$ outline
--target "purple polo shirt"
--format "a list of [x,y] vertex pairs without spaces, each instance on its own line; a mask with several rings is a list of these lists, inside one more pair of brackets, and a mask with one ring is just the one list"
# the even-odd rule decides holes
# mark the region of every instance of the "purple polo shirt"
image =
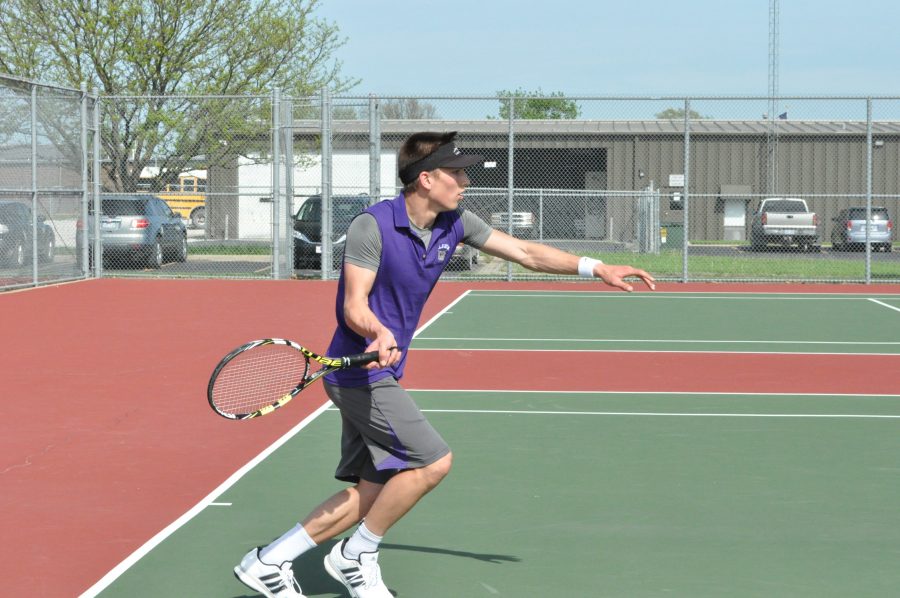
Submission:
[[[366,385],[388,376],[402,378],[409,347],[426,301],[464,234],[462,222],[457,211],[442,212],[435,220],[429,247],[425,247],[422,241],[411,228],[406,210],[405,199],[402,193],[394,199],[381,202],[365,210],[375,217],[382,239],[382,250],[379,267],[368,300],[370,308],[382,324],[390,329],[403,353],[401,360],[394,366],[378,369],[353,368],[334,372],[326,376],[326,381],[340,386],[353,387]],[[336,316],[338,324],[327,354],[331,356],[341,356],[364,352],[373,339],[362,338],[346,324],[343,311],[345,286],[344,273],[342,269],[336,299]]]

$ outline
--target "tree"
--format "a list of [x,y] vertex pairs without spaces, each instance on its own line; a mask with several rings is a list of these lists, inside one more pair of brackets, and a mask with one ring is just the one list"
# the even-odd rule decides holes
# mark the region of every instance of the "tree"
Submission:
[[498,91],[500,98],[499,119],[506,119],[510,118],[510,103],[514,105],[513,119],[541,120],[576,119],[580,114],[580,108],[575,101],[566,99],[562,92],[557,92],[546,94],[539,89],[533,92],[529,92],[519,89],[514,92],[506,91]]
[[352,105],[333,105],[332,110],[332,118],[335,120],[359,120],[366,117],[363,114],[362,118],[360,114],[357,110],[357,107]]
[[385,119],[431,119],[436,118],[437,114],[436,107],[430,103],[420,101],[414,98],[402,98],[404,99],[388,100],[383,101],[381,105],[382,114]]
[[[685,115],[685,110],[682,108],[668,108],[656,114],[654,118],[665,120],[683,120]],[[709,116],[704,116],[692,109],[689,114],[691,120],[707,119]]]
[[113,99],[101,102],[104,167],[112,188],[132,191],[143,168],[151,163],[175,175],[187,167],[205,167],[234,160],[234,156],[265,152],[272,121],[270,95],[275,87],[296,98],[306,98],[326,86],[338,93],[358,83],[340,76],[341,63],[333,55],[344,42],[336,26],[313,16],[319,0],[95,0],[88,3],[65,0],[4,0],[0,7],[0,69],[16,76],[79,88],[83,84]]

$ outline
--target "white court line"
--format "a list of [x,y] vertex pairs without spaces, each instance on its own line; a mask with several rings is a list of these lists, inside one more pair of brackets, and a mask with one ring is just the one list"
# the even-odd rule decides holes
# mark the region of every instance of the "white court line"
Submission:
[[696,396],[729,396],[772,397],[799,397],[876,398],[880,397],[891,398],[900,398],[900,394],[890,394],[832,393],[739,392],[705,391],[622,391],[600,390],[539,390],[485,389],[442,389],[408,388],[407,392],[436,393],[476,394],[497,393],[548,394],[599,395],[631,395]]
[[[631,412],[609,411],[558,411],[536,410],[500,410],[478,409],[428,409],[422,408],[422,413],[476,414],[499,415],[537,415],[548,416],[552,415],[573,416],[619,416],[642,417],[709,417],[732,418],[798,418],[821,419],[900,419],[900,415],[894,414],[819,414],[797,413],[716,413],[702,412],[698,413],[690,412]],[[337,407],[329,410],[337,412]]]
[[606,353],[691,354],[732,355],[783,355],[787,356],[808,355],[841,356],[875,356],[900,357],[899,353],[859,352],[807,351],[738,351],[704,350],[661,350],[639,349],[558,349],[536,348],[476,348],[460,346],[458,347],[415,347],[410,350],[417,351],[458,351],[467,352],[480,351],[503,352],[541,352],[564,353]]
[[687,339],[589,339],[567,338],[514,338],[492,337],[426,337],[417,337],[417,340],[464,341],[507,341],[527,343],[543,342],[586,343],[677,343],[690,344],[694,343],[705,344],[786,344],[809,345],[900,345],[900,341],[812,341],[790,340],[705,340],[699,339],[695,340]]
[[494,289],[472,289],[472,295],[487,295],[502,296],[506,294],[533,295],[537,296],[568,295],[601,295],[620,296],[641,295],[664,296],[668,295],[687,296],[740,296],[744,297],[753,296],[778,296],[782,297],[791,296],[802,297],[806,296],[828,298],[877,296],[882,297],[895,297],[900,298],[900,293],[873,294],[868,292],[853,293],[849,292],[811,292],[781,291],[764,291],[760,292],[748,291],[667,291],[659,290],[652,292],[648,291],[631,294],[612,289],[608,291],[570,290],[557,289],[551,290],[523,289],[509,290],[501,288]]
[[873,298],[869,298],[868,300],[872,302],[892,310],[900,312],[900,308],[884,303]]
[[[522,292],[485,292],[473,291],[470,297],[477,298],[483,297],[522,298],[555,298],[578,299],[590,298],[619,299],[678,299],[687,300],[691,299],[706,300],[745,300],[758,301],[762,300],[779,301],[838,301],[869,300],[867,296],[859,294],[849,294],[837,296],[817,296],[813,294],[789,294],[769,296],[758,296],[738,295],[726,293],[715,296],[652,292],[632,293],[617,293],[613,292],[595,293],[572,291],[541,293],[537,291],[532,293]],[[900,298],[899,296],[885,296],[886,299]]]
[[426,329],[455,305],[464,298],[470,294],[471,290],[467,290],[436,314],[418,329],[414,332],[413,338],[417,338],[419,334]]
[[155,535],[127,557],[81,595],[80,598],[90,598],[96,596],[104,590],[133,565],[180,528],[186,524],[207,507],[213,504],[214,500],[236,483],[258,464],[279,448],[310,423],[331,405],[327,402],[307,417],[249,462],[233,474],[229,478],[183,515]]
[[[422,409],[423,412],[446,413],[536,415],[581,415],[657,417],[744,417],[797,418],[836,418],[865,419],[900,419],[900,415],[868,414],[776,414],[754,413],[686,413],[664,412],[553,411],[499,410],[431,409]],[[412,393],[447,393],[470,394],[502,393],[546,394],[603,395],[654,395],[677,396],[738,396],[761,397],[765,396],[804,397],[869,398],[900,398],[900,394],[848,394],[826,393],[735,393],[720,392],[630,391],[565,391],[543,390],[506,390],[408,389]]]
[[900,419],[900,415],[864,414],[784,414],[762,413],[689,413],[667,412],[605,412],[583,411],[535,411],[513,410],[483,410],[421,409],[426,413],[494,414],[515,415],[531,415],[608,416],[661,417],[696,417],[747,418],[827,418],[838,419],[842,418],[863,419]]

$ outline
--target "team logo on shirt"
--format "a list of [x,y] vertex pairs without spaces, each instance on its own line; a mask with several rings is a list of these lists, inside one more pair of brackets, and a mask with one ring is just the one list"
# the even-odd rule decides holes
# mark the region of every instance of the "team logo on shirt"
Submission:
[[444,262],[448,253],[450,249],[450,245],[445,243],[444,243],[439,246],[438,251],[437,258],[439,262]]

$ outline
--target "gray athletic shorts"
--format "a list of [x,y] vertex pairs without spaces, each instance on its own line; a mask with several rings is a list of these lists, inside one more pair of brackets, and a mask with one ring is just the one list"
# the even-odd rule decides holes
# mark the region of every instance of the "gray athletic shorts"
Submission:
[[341,459],[335,474],[336,479],[355,483],[361,479],[375,483],[383,484],[399,471],[423,467],[435,462],[450,452],[450,448],[426,419],[411,397],[392,376],[366,386],[356,387],[340,387],[325,382],[326,393],[334,404],[341,410],[342,422]]

